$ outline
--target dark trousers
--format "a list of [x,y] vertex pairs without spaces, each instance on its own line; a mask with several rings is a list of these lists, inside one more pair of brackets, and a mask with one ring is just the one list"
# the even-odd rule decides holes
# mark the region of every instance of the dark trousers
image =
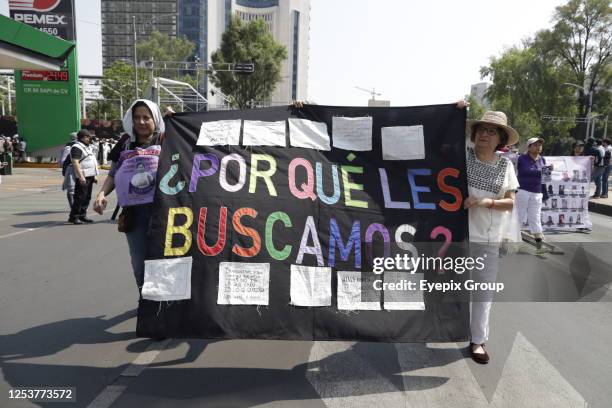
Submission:
[[74,200],[72,206],[70,214],[70,221],[79,218],[84,218],[91,199],[92,191],[93,187],[94,177],[86,177],[86,182],[83,186],[78,179],[75,182]]

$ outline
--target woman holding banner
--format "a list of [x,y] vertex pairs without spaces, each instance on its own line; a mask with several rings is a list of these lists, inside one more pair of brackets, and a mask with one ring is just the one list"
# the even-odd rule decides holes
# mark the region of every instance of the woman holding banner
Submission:
[[[120,146],[121,151],[118,160],[113,160],[113,165],[94,203],[94,210],[100,214],[107,208],[107,195],[117,188],[118,203],[123,209],[118,222],[119,230],[126,233],[134,276],[140,293],[144,279],[144,261],[146,250],[147,237],[151,215],[151,210],[155,189],[155,180],[165,125],[159,108],[154,102],[142,99],[134,102],[123,118],[123,125],[125,132],[130,136]],[[135,177],[141,181],[135,184],[131,182]],[[144,185],[142,180],[149,180],[148,184]]]
[[[469,210],[469,229],[471,248],[476,247],[476,256],[486,256],[485,269],[479,272],[478,280],[484,282],[495,282],[497,273],[499,252],[502,242],[507,240],[516,241],[520,240],[520,231],[514,207],[515,192],[519,185],[512,163],[507,158],[497,155],[496,151],[501,147],[515,145],[519,140],[519,134],[508,125],[506,115],[502,112],[487,111],[480,120],[470,120],[467,124],[467,134],[474,145],[467,150],[468,197],[464,200],[464,208]],[[493,293],[486,293],[477,298],[473,296],[471,306],[471,342],[469,348],[470,355],[475,362],[482,364],[488,363],[490,357],[485,349],[485,343],[488,339],[490,315]],[[468,104],[462,100],[457,106],[464,109]]]

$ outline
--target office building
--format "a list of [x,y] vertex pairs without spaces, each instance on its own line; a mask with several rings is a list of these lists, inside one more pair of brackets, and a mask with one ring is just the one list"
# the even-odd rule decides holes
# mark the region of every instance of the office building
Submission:
[[101,0],[103,63],[105,69],[117,60],[133,61],[134,55],[134,17],[136,22],[136,33],[138,40],[146,38],[152,31],[156,30],[171,36],[177,36],[177,24],[178,0]]

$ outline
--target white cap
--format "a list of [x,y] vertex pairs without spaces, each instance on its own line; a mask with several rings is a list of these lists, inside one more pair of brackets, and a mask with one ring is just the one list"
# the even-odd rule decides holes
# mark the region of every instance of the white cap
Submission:
[[544,143],[544,139],[535,137],[533,138],[528,139],[527,143],[527,147],[528,147],[535,143],[540,142]]

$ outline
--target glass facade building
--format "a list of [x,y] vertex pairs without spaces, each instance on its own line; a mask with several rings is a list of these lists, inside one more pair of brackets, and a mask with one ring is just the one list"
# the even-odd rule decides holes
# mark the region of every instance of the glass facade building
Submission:
[[133,61],[134,55],[133,47],[134,40],[133,16],[136,20],[136,30],[138,38],[145,38],[154,30],[173,36],[177,36],[177,22],[178,0],[101,0],[101,6],[103,66],[107,69],[115,60]]

